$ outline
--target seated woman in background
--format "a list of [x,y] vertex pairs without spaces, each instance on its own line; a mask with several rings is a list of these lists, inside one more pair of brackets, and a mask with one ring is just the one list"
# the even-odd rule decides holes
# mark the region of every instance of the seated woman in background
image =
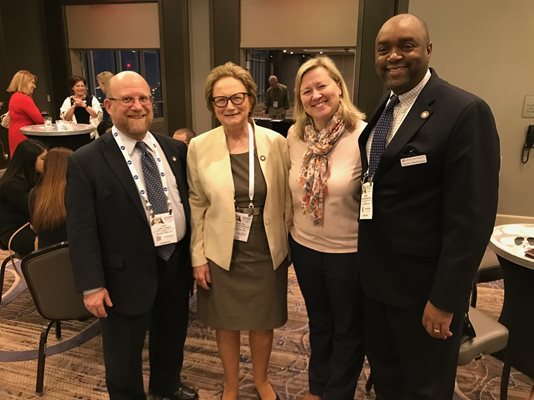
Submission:
[[[109,80],[113,77],[113,73],[109,71],[103,71],[96,75],[99,86],[100,91],[107,97],[107,89],[109,82]],[[103,111],[103,116],[101,121],[97,127],[97,132],[101,137],[107,130],[113,126],[110,116],[104,106]]]
[[20,143],[28,138],[20,132],[20,128],[25,126],[37,124],[43,124],[44,120],[39,110],[32,99],[32,95],[36,87],[37,77],[27,70],[18,70],[14,75],[7,89],[12,95],[9,102],[9,112],[10,120],[8,132],[8,137],[10,153],[10,157],[12,158],[15,150]]
[[33,228],[38,236],[38,247],[41,248],[68,240],[65,225],[66,217],[66,211],[64,199],[65,195],[66,179],[66,175],[68,159],[73,150],[61,147],[50,149],[47,154],[44,166],[43,174],[39,182],[32,190],[29,197],[30,219]]
[[83,77],[77,76],[72,76],[69,81],[69,85],[71,88],[73,94],[65,99],[60,109],[60,117],[64,120],[76,123],[91,124],[96,128],[100,121],[102,114],[102,110],[99,102],[95,97],[87,94],[86,85],[86,81]]
[[[36,184],[43,170],[43,166],[47,151],[43,144],[32,139],[28,139],[19,144],[4,174],[0,180],[0,247],[7,249],[10,238],[18,229],[30,220],[28,197],[30,191]],[[15,235],[10,248],[20,255],[25,255],[33,251],[36,234],[29,225]]]

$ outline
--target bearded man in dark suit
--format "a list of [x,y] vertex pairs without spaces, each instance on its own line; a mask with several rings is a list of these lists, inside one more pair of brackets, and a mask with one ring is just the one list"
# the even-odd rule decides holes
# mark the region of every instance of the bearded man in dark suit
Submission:
[[[67,225],[71,256],[77,289],[84,292],[84,302],[87,309],[101,321],[107,389],[112,400],[146,399],[142,373],[142,353],[146,332],[149,332],[149,350],[150,370],[149,389],[152,399],[196,399],[199,395],[192,389],[180,383],[180,377],[188,318],[188,294],[192,281],[192,276],[189,253],[189,221],[188,188],[185,174],[186,164],[186,146],[170,138],[150,133],[148,129],[153,119],[152,100],[147,82],[138,73],[127,71],[115,75],[110,81],[105,106],[113,121],[113,129],[94,142],[81,148],[72,155],[69,161],[66,203],[67,207]],[[145,160],[154,168],[146,167]]]
[[[440,79],[435,71],[428,67],[432,48],[426,23],[413,15],[403,14],[393,17],[384,23],[376,37],[375,58],[376,70],[389,90],[359,139],[364,175],[362,205],[359,230],[360,279],[365,295],[365,340],[378,400],[401,399],[408,400],[450,400],[453,395],[457,361],[464,315],[473,278],[490,237],[495,220],[498,194],[499,142],[495,124],[490,108],[483,100]],[[386,124],[387,109],[393,109]],[[380,150],[380,136],[385,139]]]

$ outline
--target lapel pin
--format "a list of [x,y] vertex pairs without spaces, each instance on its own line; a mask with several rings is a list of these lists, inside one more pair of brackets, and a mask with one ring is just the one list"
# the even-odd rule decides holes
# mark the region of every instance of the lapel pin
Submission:
[[267,158],[263,155],[260,156],[260,161],[265,161],[266,159]]
[[430,114],[430,112],[428,111],[423,111],[420,115],[421,118],[424,119],[428,118]]
[[174,156],[172,156],[172,161],[175,162],[177,161],[177,158]]

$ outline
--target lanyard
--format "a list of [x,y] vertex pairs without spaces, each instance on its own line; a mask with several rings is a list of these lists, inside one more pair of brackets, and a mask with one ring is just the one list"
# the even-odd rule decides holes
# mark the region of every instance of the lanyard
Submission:
[[[129,168],[130,172],[137,187],[139,194],[144,201],[147,209],[150,212],[151,216],[155,216],[151,205],[148,198],[145,184],[139,179],[139,175],[133,162],[124,145],[122,140],[117,131],[113,130],[113,136]],[[155,158],[164,192],[167,199],[168,208],[170,208],[170,202],[167,185],[167,182],[162,160],[154,137],[147,131],[146,139],[148,146],[154,150],[156,156]]]
[[254,209],[253,199],[254,197],[254,181],[255,177],[254,158],[254,133],[251,124],[248,125],[249,131],[249,201],[250,199],[249,208],[250,210]]

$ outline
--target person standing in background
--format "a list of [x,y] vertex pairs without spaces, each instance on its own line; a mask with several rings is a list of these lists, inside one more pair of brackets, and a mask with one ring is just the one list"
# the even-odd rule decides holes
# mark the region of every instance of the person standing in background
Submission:
[[357,382],[363,363],[362,299],[357,280],[359,263],[357,259],[358,221],[361,171],[358,138],[366,124],[363,120],[365,116],[352,105],[346,84],[338,69],[330,58],[323,56],[309,60],[299,68],[295,81],[295,124],[289,129],[288,140],[291,163],[289,182],[293,200],[293,224],[290,237],[290,247],[294,267],[305,302],[309,320],[311,354],[308,369],[309,393],[305,396],[305,400],[353,400]]
[[277,119],[284,119],[286,114],[287,109],[289,109],[289,95],[287,87],[279,82],[277,76],[271,75],[268,80],[270,86],[267,90],[265,97],[265,109],[263,114],[267,114],[270,118]]
[[[103,71],[96,75],[96,77],[99,87],[100,91],[106,96],[107,91],[107,87],[109,83],[109,81],[114,75],[109,71]],[[102,110],[103,114],[102,115],[102,119],[98,125],[97,128],[98,135],[101,136],[110,128],[111,128],[113,124],[110,116],[108,112],[105,107]]]
[[379,31],[375,43],[375,68],[388,90],[359,140],[364,174],[359,227],[359,252],[360,280],[365,296],[365,344],[378,400],[416,399],[421,400],[450,400],[453,396],[458,356],[464,316],[473,279],[492,233],[497,209],[499,163],[499,140],[492,112],[483,100],[440,79],[435,70],[429,68],[432,45],[426,24],[413,14],[399,14],[386,21]]
[[8,106],[10,121],[8,131],[8,137],[10,156],[12,158],[17,145],[28,138],[19,130],[22,127],[35,124],[43,124],[44,120],[39,110],[35,104],[32,98],[33,93],[36,87],[37,77],[27,70],[18,70],[14,75],[6,91],[12,94]]

